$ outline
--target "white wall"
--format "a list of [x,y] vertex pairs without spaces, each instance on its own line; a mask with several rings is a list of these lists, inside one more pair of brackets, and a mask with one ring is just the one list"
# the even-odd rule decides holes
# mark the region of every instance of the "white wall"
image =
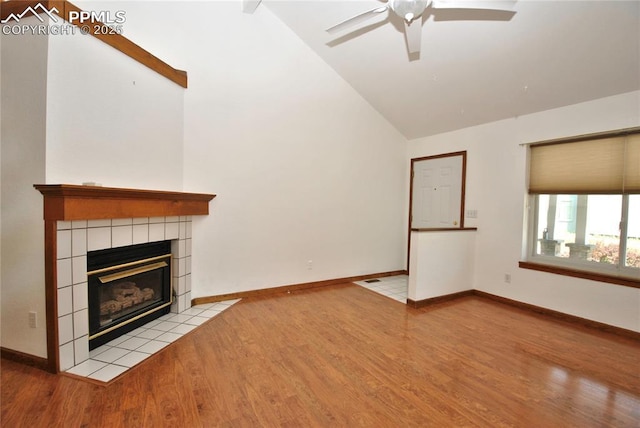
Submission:
[[[32,184],[44,182],[45,168],[45,121],[47,38],[28,35],[0,35],[2,64],[1,73],[1,164],[1,252],[2,256],[0,277],[1,299],[1,331],[2,347],[41,357],[46,357],[45,300],[44,289],[44,230],[42,197]],[[39,319],[37,328],[28,328],[28,311],[36,311]],[[25,18],[25,24],[32,25],[39,23],[35,17]]]
[[260,7],[254,15],[241,14],[239,2],[207,2],[173,15],[174,25],[188,27],[184,47],[190,85],[185,97],[185,189],[216,193],[210,218],[194,219],[193,294],[197,297],[403,269],[406,264],[406,140],[330,68],[265,7]]
[[[2,158],[2,347],[45,357],[44,308],[43,243],[42,200],[32,184],[98,182],[106,186],[146,188],[217,193],[211,216],[194,219],[193,297],[401,269],[405,269],[407,192],[406,140],[265,7],[253,15],[245,15],[237,2],[194,2],[188,9],[176,2],[93,3],[87,9],[126,9],[125,35],[170,64],[189,71],[189,87],[186,91],[92,38],[78,35],[39,38],[39,50],[28,51],[39,67],[26,64],[19,70],[2,67],[3,99],[11,93],[38,92],[25,105],[15,141],[6,139],[3,126]],[[38,279],[29,285],[17,280],[15,232],[31,243],[25,252],[37,258],[29,273]],[[34,309],[40,314],[41,327],[34,332],[27,328],[27,311]],[[31,218],[30,235],[15,227],[22,218]],[[27,207],[21,197],[27,193],[34,205]],[[28,47],[27,42],[15,40],[16,50]],[[4,91],[12,83],[14,92]]]
[[79,34],[49,37],[49,48],[47,102],[47,148],[46,177],[47,183],[81,184],[85,182],[97,182],[105,186],[165,190],[182,190],[183,166],[182,152],[183,132],[184,89],[93,37]]
[[[477,226],[475,271],[473,288],[508,298],[631,330],[640,331],[640,289],[521,269],[517,266],[523,255],[523,220],[526,190],[526,148],[519,144],[636,126],[640,125],[640,91],[487,124],[409,142],[409,158],[463,150],[468,151],[466,209],[478,209],[478,219],[465,219],[465,226]],[[504,282],[505,273],[511,274],[512,280],[510,284]]]
[[[2,334],[2,347],[46,358],[44,262],[44,227],[41,194],[32,187],[37,183],[60,184],[80,184],[84,182],[98,182],[105,186],[168,190],[183,190],[183,153],[184,89],[96,39],[78,35],[38,36],[2,35]],[[37,311],[39,320],[38,329],[28,328],[28,311]],[[39,24],[35,17],[30,17],[34,24]]]

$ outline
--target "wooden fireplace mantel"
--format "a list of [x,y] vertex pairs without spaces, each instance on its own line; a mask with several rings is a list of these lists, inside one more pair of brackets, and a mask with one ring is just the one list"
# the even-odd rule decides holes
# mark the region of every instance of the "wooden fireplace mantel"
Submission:
[[217,195],[209,194],[191,193],[92,186],[61,184],[37,184],[33,186],[44,195],[44,219],[57,221],[146,217],[205,215],[209,215],[209,202]]

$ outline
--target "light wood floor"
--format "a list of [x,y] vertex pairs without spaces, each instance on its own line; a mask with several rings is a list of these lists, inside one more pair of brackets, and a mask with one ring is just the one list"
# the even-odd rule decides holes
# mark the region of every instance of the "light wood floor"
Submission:
[[640,427],[640,342],[560,322],[478,297],[471,297],[416,310],[355,285],[347,284],[275,296],[245,299],[105,387],[2,360],[2,427],[159,427],[353,427],[460,426],[583,427]]

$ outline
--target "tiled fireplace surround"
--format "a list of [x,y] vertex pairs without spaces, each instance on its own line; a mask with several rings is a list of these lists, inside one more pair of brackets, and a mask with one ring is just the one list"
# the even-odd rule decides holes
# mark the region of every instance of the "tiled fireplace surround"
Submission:
[[45,259],[45,275],[47,338],[47,369],[54,373],[67,370],[89,359],[87,252],[91,251],[166,240],[171,240],[172,264],[172,286],[175,298],[170,311],[177,314],[191,307],[191,271],[192,215],[209,215],[209,202],[217,195],[209,194],[59,184],[33,185],[44,197]]
[[191,216],[170,216],[164,217],[62,221],[57,221],[57,301],[59,361],[60,370],[64,371],[89,359],[87,265],[87,252],[91,251],[165,240],[171,240],[172,258],[172,283],[175,297],[170,311],[174,313],[183,312],[191,306],[191,264],[192,220]]

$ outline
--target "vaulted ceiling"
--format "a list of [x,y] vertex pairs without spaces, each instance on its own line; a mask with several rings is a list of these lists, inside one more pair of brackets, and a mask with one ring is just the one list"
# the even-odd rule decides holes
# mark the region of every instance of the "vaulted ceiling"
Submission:
[[514,5],[515,14],[483,10],[438,10],[428,7],[422,18],[422,48],[419,58],[407,53],[402,20],[392,13],[382,13],[340,34],[330,35],[324,30],[346,19],[384,4],[375,0],[343,1],[281,0],[264,0],[260,7],[268,9],[287,25],[407,138],[412,139],[640,89],[640,1],[546,1],[520,0]]

